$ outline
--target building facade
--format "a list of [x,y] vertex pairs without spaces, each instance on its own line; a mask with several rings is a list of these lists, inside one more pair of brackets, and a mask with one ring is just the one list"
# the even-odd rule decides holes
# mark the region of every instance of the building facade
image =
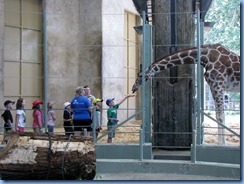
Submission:
[[[5,41],[0,43],[0,96],[1,102],[0,106],[1,112],[4,108],[3,104],[5,100],[10,99],[16,101],[19,97],[23,97],[26,101],[27,126],[31,128],[32,122],[32,102],[36,99],[44,100],[44,78],[47,78],[47,100],[52,100],[56,101],[55,108],[57,115],[56,127],[61,127],[62,123],[63,103],[71,100],[74,96],[76,87],[80,85],[86,85],[90,86],[93,96],[105,99],[112,97],[117,101],[124,97],[124,95],[130,93],[132,85],[138,72],[141,46],[140,40],[133,28],[135,26],[141,24],[140,19],[131,0],[33,0],[0,0],[0,38]],[[124,103],[119,114],[120,118],[124,119],[135,111],[127,109],[136,109],[136,99],[131,99]],[[44,76],[44,31],[46,29],[47,43],[47,75]],[[104,102],[103,119],[103,124],[106,125],[106,105]],[[46,19],[44,19],[44,9],[46,13]]]

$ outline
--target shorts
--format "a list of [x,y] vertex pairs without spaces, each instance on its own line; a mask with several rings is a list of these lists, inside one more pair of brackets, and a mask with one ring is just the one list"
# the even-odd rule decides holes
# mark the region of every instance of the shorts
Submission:
[[74,131],[83,131],[84,127],[85,129],[86,127],[87,131],[92,131],[91,124],[92,124],[92,120],[90,119],[86,119],[82,120],[73,120],[74,127]]
[[[108,138],[111,139],[115,137],[115,128],[113,131],[108,133]],[[108,128],[108,131],[115,127],[117,125],[110,125],[106,128]]]
[[19,132],[24,132],[24,127],[19,127],[18,125],[17,130]]
[[67,135],[68,136],[72,134],[73,135],[74,134],[73,123],[69,122],[64,122],[63,127],[64,125],[65,135]]
[[13,130],[9,127],[4,127],[4,133],[6,133],[8,131]]
[[47,125],[48,131],[49,133],[53,133],[54,131],[54,126],[51,125]]

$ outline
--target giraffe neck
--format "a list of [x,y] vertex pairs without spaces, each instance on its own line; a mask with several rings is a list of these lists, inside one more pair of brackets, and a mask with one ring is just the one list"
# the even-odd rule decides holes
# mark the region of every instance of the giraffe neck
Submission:
[[[206,69],[204,70],[209,70],[212,68],[216,67],[220,69],[219,73],[224,73],[224,67],[221,68],[222,65],[226,67],[228,67],[232,65],[232,63],[237,63],[233,66],[233,70],[235,73],[235,77],[237,81],[240,81],[240,76],[237,75],[241,73],[240,72],[239,65],[240,57],[219,44],[214,44],[216,45],[203,45],[200,50],[200,60],[201,65]],[[152,64],[151,66],[147,68],[145,72],[146,72],[147,77],[151,77],[160,72],[169,68],[176,66],[188,64],[196,64],[197,62],[197,56],[198,56],[196,47],[187,49],[168,55],[157,61],[153,63]]]
[[[196,64],[197,60],[197,48],[191,48],[189,49],[183,50],[170,55],[168,55],[157,61],[152,64],[146,71],[147,76],[151,77],[160,72],[163,70],[165,70],[172,67],[187,64]],[[204,67],[207,61],[207,60],[203,58],[206,56],[207,50],[205,49],[201,49],[201,65]]]

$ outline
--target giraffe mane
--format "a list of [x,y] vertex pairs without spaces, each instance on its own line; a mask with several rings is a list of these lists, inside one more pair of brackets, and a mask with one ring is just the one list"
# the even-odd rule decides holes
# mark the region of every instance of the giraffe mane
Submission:
[[[198,48],[196,47],[190,47],[192,48],[188,48],[180,50],[170,54],[168,54],[157,60],[152,63],[151,66],[153,66],[164,59],[174,54],[175,54],[186,51]],[[231,51],[225,47],[221,44],[220,43],[216,43],[214,44],[206,44],[201,46],[201,48],[215,47],[219,47],[220,46],[231,52],[233,51]]]

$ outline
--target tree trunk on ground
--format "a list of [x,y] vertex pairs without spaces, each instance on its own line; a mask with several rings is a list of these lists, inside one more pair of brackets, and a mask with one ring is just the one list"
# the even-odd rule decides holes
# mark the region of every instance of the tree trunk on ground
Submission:
[[2,180],[40,180],[58,180],[62,179],[69,180],[81,179],[86,180],[91,180],[95,177],[96,167],[95,147],[92,138],[81,137],[79,138],[73,136],[69,137],[64,135],[60,135],[36,134],[28,132],[22,133],[12,132],[7,134],[8,143],[4,149],[0,153],[0,171]]

